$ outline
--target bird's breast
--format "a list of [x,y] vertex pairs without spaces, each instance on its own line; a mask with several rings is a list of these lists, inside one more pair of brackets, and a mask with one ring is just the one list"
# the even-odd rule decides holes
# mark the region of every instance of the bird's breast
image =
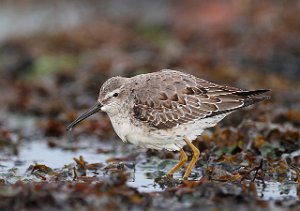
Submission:
[[212,127],[227,115],[223,114],[222,115],[216,116],[212,118],[208,118],[185,124],[169,129],[158,129],[151,127],[145,123],[137,122],[133,123],[131,117],[122,116],[110,115],[111,122],[115,131],[122,141],[129,142],[133,144],[144,148],[159,149],[166,149],[172,151],[178,150],[186,144],[183,140],[184,136],[190,140],[194,140],[197,136],[202,134],[203,130],[207,128]]

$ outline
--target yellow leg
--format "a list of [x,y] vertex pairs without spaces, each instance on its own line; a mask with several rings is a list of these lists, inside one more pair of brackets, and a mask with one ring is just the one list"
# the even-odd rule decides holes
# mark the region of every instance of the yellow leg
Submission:
[[188,158],[186,154],[183,149],[180,149],[180,161],[167,173],[167,177],[172,177],[174,173],[186,163]]
[[192,170],[200,155],[200,151],[186,138],[184,138],[184,140],[191,149],[193,153],[193,156],[190,163],[189,164],[183,177],[183,179],[187,179],[189,175],[190,175]]

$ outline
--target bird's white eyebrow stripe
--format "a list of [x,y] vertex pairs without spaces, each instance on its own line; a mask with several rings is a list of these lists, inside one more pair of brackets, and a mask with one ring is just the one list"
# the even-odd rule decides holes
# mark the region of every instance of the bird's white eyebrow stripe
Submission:
[[106,94],[105,97],[106,98],[112,97],[114,93],[119,93],[121,89],[122,88],[117,88],[119,89],[116,89]]

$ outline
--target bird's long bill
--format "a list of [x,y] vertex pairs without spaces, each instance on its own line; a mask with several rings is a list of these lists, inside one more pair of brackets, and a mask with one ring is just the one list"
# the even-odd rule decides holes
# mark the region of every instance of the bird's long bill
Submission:
[[100,111],[102,106],[98,101],[93,107],[86,112],[82,114],[76,119],[66,127],[67,132],[68,131],[70,130],[79,123],[90,116]]

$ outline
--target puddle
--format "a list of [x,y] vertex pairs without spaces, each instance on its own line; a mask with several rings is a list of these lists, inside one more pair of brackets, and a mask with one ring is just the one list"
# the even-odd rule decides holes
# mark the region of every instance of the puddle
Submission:
[[[74,163],[73,158],[76,157],[83,156],[85,161],[89,163],[102,163],[107,164],[106,159],[125,156],[126,155],[121,153],[131,149],[124,150],[124,146],[121,142],[119,147],[114,144],[114,142],[111,144],[94,141],[88,140],[90,141],[81,141],[77,143],[81,146],[76,151],[64,150],[61,148],[50,148],[44,141],[36,141],[24,142],[20,148],[18,156],[11,156],[5,159],[0,159],[0,175],[7,173],[10,169],[14,168],[14,171],[17,177],[22,178],[25,174],[26,171],[29,166],[36,163],[43,164],[52,168],[52,169],[65,167],[63,166],[67,164]],[[129,186],[137,188],[141,192],[145,192],[162,191],[162,188],[154,182],[155,174],[163,174],[163,170],[159,171],[159,164],[163,165],[160,159],[153,157],[150,162],[146,163],[142,161],[136,164],[134,170],[132,170],[132,176],[127,183]],[[270,200],[283,199],[287,197],[297,198],[297,184],[293,183],[265,182],[264,184],[261,182],[257,182],[257,193],[259,197],[265,200]],[[113,151],[115,153],[100,154],[95,152],[97,148]],[[98,172],[100,176],[104,176],[105,178],[104,172]],[[180,176],[178,172],[174,178],[179,178]]]
[[[10,156],[4,159],[0,157],[0,177],[1,179],[1,174],[6,173],[13,168],[16,175],[22,178],[30,165],[37,164],[42,164],[47,166],[53,169],[59,169],[64,167],[64,165],[74,163],[73,157],[79,158],[78,157],[83,155],[84,160],[90,163],[102,163],[107,164],[106,160],[110,158],[121,157],[125,155],[120,153],[121,147],[117,150],[115,145],[108,146],[107,142],[104,144],[98,143],[94,144],[89,141],[81,141],[79,149],[74,151],[70,150],[64,150],[61,148],[52,148],[48,147],[47,143],[40,141],[31,141],[23,143],[19,150],[19,156]],[[147,167],[147,171],[138,164],[137,164],[132,172],[132,178],[129,179],[128,184],[130,186],[138,188],[139,191],[148,192],[161,190],[161,188],[155,184],[153,179],[146,176],[146,173],[151,170],[149,166]],[[104,149],[117,152],[118,153],[112,153],[102,154],[97,153],[95,149],[99,148]],[[100,176],[105,176],[103,172],[98,172]]]
[[[155,178],[163,176],[167,171],[166,169],[176,164],[177,160],[162,160],[154,156],[149,158],[145,158],[145,150],[136,147],[130,144],[123,143],[120,141],[100,142],[99,138],[91,136],[79,138],[76,142],[71,142],[70,138],[67,136],[58,140],[59,146],[53,147],[49,147],[48,143],[43,139],[32,141],[23,140],[18,147],[18,156],[2,153],[0,160],[0,179],[6,177],[8,173],[13,172],[14,178],[9,182],[13,182],[19,179],[27,179],[26,172],[30,165],[41,164],[45,165],[53,169],[61,169],[66,165],[71,164],[75,165],[73,158],[79,158],[81,155],[87,163],[101,163],[108,166],[107,160],[113,158],[120,158],[125,157],[134,152],[138,154],[137,162],[132,169],[129,169],[130,177],[127,183],[129,186],[137,188],[141,192],[152,192],[163,191],[163,189],[159,184],[155,183]],[[271,200],[282,199],[289,197],[297,199],[297,184],[292,182],[287,182],[281,183],[274,181],[266,181],[263,183],[257,180],[257,196],[265,200]],[[23,128],[23,134],[29,135],[35,134],[33,130],[35,127],[34,119],[30,118],[21,118],[17,115],[11,115],[7,123],[10,128]],[[99,170],[95,173],[88,173],[89,176],[108,177],[105,171]],[[201,169],[195,169],[195,173],[195,178],[199,179],[203,176],[197,172],[201,172]],[[181,178],[181,175],[178,171],[174,176],[175,180]],[[99,149],[107,151],[109,153],[100,153],[96,151]],[[38,133],[36,137],[41,137]]]
[[288,197],[297,198],[297,184],[293,182],[286,182],[282,183],[278,182],[273,182],[265,181],[264,184],[260,182],[257,182],[257,189],[258,197],[260,197],[265,200],[282,200]]

